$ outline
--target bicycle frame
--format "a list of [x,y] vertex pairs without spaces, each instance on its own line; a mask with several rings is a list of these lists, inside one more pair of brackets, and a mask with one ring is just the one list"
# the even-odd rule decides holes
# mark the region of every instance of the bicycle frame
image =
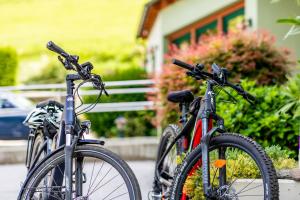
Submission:
[[[68,74],[66,78],[67,88],[67,94],[65,102],[64,117],[61,123],[62,123],[61,130],[58,137],[58,148],[65,144],[64,150],[65,152],[65,161],[64,166],[61,165],[54,169],[54,172],[52,177],[51,186],[61,186],[63,182],[63,177],[61,176],[61,172],[65,172],[65,181],[66,185],[65,194],[65,200],[72,200],[72,186],[73,188],[72,181],[73,181],[72,176],[73,167],[72,156],[75,147],[79,139],[76,135],[74,129],[76,121],[75,112],[75,100],[73,92],[74,92],[74,85],[75,87],[74,81],[82,79],[78,74]],[[82,192],[82,171],[78,170],[76,174],[76,186],[78,189],[76,195],[80,196]],[[78,160],[76,163],[76,169],[82,169],[81,164],[82,166],[82,161]],[[51,197],[48,198],[51,200]]]
[[[201,145],[202,153],[202,158],[190,173],[191,174],[195,171],[196,167],[202,166],[203,186],[205,196],[209,196],[211,185],[210,187],[210,182],[209,143],[211,136],[216,132],[224,132],[224,123],[223,119],[216,114],[216,106],[215,95],[213,91],[213,87],[217,84],[213,81],[208,79],[207,84],[207,88],[204,96],[201,101],[201,105],[198,111],[197,116],[192,115],[188,122],[184,121],[184,126],[182,130],[178,136],[174,139],[161,158],[156,166],[160,166],[163,161],[167,155],[176,143],[180,138],[185,137],[194,130],[192,134],[191,141],[189,141],[189,147],[188,151],[190,151],[199,145]],[[219,180],[221,185],[225,185],[226,168],[224,167],[220,170],[221,174]],[[220,149],[219,154],[219,158],[221,159],[225,157],[225,149]],[[218,125],[217,127],[213,127],[213,120],[216,120]],[[156,179],[160,176],[156,168]],[[185,195],[183,195],[182,200],[186,199]]]

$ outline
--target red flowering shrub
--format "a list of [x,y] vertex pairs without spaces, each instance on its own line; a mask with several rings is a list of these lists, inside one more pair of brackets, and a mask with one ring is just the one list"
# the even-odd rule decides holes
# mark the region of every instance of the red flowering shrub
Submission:
[[158,111],[158,116],[165,120],[158,120],[163,126],[165,121],[172,122],[178,117],[176,110],[178,106],[167,102],[166,95],[171,91],[191,88],[196,94],[199,86],[199,85],[185,75],[184,70],[170,63],[171,58],[175,58],[190,63],[203,63],[209,71],[212,63],[215,63],[222,67],[226,67],[230,72],[229,78],[233,81],[237,81],[245,78],[249,80],[254,80],[257,84],[262,85],[280,84],[286,81],[286,75],[289,71],[290,67],[293,62],[289,58],[290,52],[286,49],[280,49],[274,45],[275,40],[273,36],[265,32],[239,32],[237,33],[230,33],[226,35],[217,35],[203,36],[198,44],[187,46],[181,49],[177,48],[175,45],[170,47],[169,53],[165,55],[166,61],[161,74],[157,79],[156,85],[159,90],[159,94],[155,97],[155,101],[160,103]]
[[177,58],[192,63],[202,63],[209,67],[213,63],[226,67],[231,72],[230,76],[236,80],[246,78],[255,80],[259,84],[268,85],[282,83],[286,81],[285,75],[289,70],[290,66],[293,62],[290,61],[288,57],[290,53],[288,49],[280,49],[275,46],[275,38],[266,32],[236,32],[234,33],[230,33],[226,35],[204,35],[198,44],[181,49],[177,48],[175,45],[171,46],[170,51],[166,56],[167,62],[168,63],[169,58]]

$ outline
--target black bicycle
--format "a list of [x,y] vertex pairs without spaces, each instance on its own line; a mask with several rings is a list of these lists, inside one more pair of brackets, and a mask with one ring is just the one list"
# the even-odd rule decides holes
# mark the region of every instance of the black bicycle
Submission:
[[[115,154],[103,148],[104,142],[97,140],[90,140],[84,139],[84,134],[89,131],[91,124],[87,122],[78,123],[77,116],[93,108],[99,100],[103,92],[106,93],[103,83],[100,76],[92,73],[93,66],[89,62],[81,64],[78,63],[79,57],[67,53],[57,45],[50,41],[47,45],[48,49],[59,54],[58,58],[67,70],[73,70],[78,73],[66,75],[66,87],[67,93],[64,108],[63,119],[61,120],[59,133],[57,141],[57,149],[52,152],[41,161],[37,163],[33,169],[31,169],[23,185],[19,194],[18,199],[35,200],[72,200],[105,199],[120,199],[141,200],[141,195],[137,179],[125,161]],[[80,106],[75,107],[75,93],[81,99],[78,93],[78,88],[87,82],[91,82],[94,88],[100,90],[95,104],[90,107],[79,110]],[[75,88],[75,81],[83,81]]]
[[[231,133],[227,133],[224,124],[224,120],[216,113],[216,96],[220,90],[224,90],[227,94],[233,98],[224,88],[229,86],[251,104],[255,104],[255,97],[244,90],[241,86],[230,83],[227,79],[228,72],[225,68],[221,68],[215,64],[212,65],[212,73],[204,72],[204,66],[198,63],[194,66],[175,59],[174,58],[173,63],[188,70],[185,74],[198,80],[206,80],[207,84],[205,95],[201,98],[194,99],[192,94],[186,90],[169,94],[169,100],[189,105],[189,116],[186,120],[181,131],[176,131],[163,150],[159,154],[156,166],[155,182],[157,191],[165,191],[167,192],[154,197],[153,199],[169,199],[176,200],[199,199],[264,199],[273,200],[279,199],[279,188],[275,170],[272,162],[263,149],[256,142],[249,138],[238,134]],[[178,156],[182,152],[188,153],[179,166],[175,170],[173,165],[164,164],[166,159],[175,147]],[[251,172],[243,171],[250,166]],[[170,174],[170,168],[174,168],[172,174]]]

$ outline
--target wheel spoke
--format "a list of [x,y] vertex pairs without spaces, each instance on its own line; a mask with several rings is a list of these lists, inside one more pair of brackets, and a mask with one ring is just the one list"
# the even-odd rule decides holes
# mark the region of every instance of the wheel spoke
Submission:
[[124,193],[122,194],[121,194],[115,197],[108,199],[111,200],[112,200],[125,195],[129,193]]
[[[97,178],[103,167],[105,163],[103,161],[99,171],[98,172],[93,182],[88,191],[88,195],[87,193],[88,196],[91,188],[92,189],[93,186]],[[91,179],[93,178],[92,176]]]
[[123,184],[124,186],[124,183],[123,183],[120,185],[111,192],[106,196],[102,199],[104,200],[108,197],[114,192],[119,189]]
[[103,179],[104,181],[104,178],[108,175],[112,168],[112,166],[102,178],[101,180],[100,178],[100,180],[96,186],[94,188],[91,193],[93,193],[96,187],[97,188],[99,186],[102,181]]
[[109,180],[98,187],[93,190],[90,194],[90,195],[98,190],[104,186],[108,183],[112,181],[114,179],[120,175],[118,174],[114,176]]
[[[255,186],[249,189],[245,190],[246,187],[241,190],[238,192],[237,191],[237,195],[240,194],[241,194],[246,192],[257,188],[263,186],[263,184],[261,184],[256,186]],[[248,186],[251,184],[246,185]],[[250,182],[253,183],[253,182],[254,181]]]
[[[92,177],[93,177],[94,170],[95,164],[96,161],[94,159],[93,166],[91,176]],[[87,194],[88,192],[88,195],[91,188],[91,185],[92,179],[91,177],[89,184],[88,190]]]

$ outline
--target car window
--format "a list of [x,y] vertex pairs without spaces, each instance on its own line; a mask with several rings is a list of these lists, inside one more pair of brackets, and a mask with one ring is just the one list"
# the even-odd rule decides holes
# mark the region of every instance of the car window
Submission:
[[15,106],[10,102],[6,99],[0,99],[0,108],[15,108]]

